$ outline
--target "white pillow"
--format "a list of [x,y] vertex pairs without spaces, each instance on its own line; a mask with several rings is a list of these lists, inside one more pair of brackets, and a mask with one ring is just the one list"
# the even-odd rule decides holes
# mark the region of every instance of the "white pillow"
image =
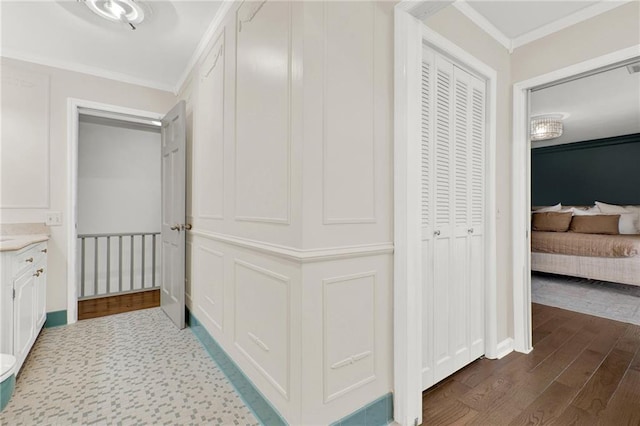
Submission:
[[573,214],[573,216],[580,216],[597,215],[602,213],[597,206],[592,206],[591,208],[585,209],[574,207],[571,209]]
[[638,234],[638,230],[636,226],[636,213],[621,213],[619,221],[619,234]]
[[640,232],[640,206],[635,206],[631,205],[629,206],[625,206],[625,207],[628,211],[635,212],[636,216],[635,224],[639,234]]
[[602,213],[607,214],[619,214],[628,213],[631,211],[628,211],[625,207],[617,205],[613,205],[600,202],[596,201],[595,204],[598,207]]
[[561,202],[557,204],[552,206],[546,207],[533,211],[533,213],[553,212],[557,212],[561,210],[562,208]]

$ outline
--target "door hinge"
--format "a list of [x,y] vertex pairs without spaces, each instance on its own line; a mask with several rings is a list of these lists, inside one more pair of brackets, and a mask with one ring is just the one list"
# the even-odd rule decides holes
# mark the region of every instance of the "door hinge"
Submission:
[[12,298],[15,300],[16,295],[15,297],[16,292],[15,294],[15,289],[12,289]]

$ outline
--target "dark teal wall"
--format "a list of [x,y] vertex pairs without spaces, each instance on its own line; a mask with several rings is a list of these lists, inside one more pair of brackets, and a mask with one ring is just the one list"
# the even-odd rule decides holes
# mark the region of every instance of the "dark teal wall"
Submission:
[[532,206],[554,205],[560,202],[565,205],[593,205],[595,200],[613,204],[633,204],[640,205],[640,133],[624,136],[580,142],[557,146],[532,149],[531,160]]

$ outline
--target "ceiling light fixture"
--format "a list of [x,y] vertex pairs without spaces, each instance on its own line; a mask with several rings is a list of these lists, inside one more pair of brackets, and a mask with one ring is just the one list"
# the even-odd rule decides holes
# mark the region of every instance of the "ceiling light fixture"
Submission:
[[90,10],[100,17],[113,22],[119,22],[124,23],[130,26],[132,30],[136,30],[136,25],[142,23],[145,17],[145,12],[140,2],[133,0],[84,0],[84,2]]
[[562,121],[563,115],[559,114],[555,114],[553,115],[548,115],[532,117],[530,135],[532,141],[538,141],[552,139],[560,137],[563,133],[563,123]]

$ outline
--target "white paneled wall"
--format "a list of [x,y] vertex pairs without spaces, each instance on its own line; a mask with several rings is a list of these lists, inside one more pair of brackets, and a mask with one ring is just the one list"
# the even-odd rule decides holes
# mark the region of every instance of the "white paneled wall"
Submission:
[[22,70],[3,64],[0,69],[2,77],[2,97],[1,108],[3,121],[1,130],[2,154],[0,161],[0,205],[2,209],[36,209],[49,207],[49,118],[50,96],[50,77],[44,73]]
[[345,416],[392,390],[392,127],[392,31],[393,5],[385,2],[283,2],[271,1],[246,2],[229,11],[192,75],[190,87],[193,112],[192,230],[187,246],[189,261],[186,299],[192,312],[283,416],[292,424],[328,424]]

